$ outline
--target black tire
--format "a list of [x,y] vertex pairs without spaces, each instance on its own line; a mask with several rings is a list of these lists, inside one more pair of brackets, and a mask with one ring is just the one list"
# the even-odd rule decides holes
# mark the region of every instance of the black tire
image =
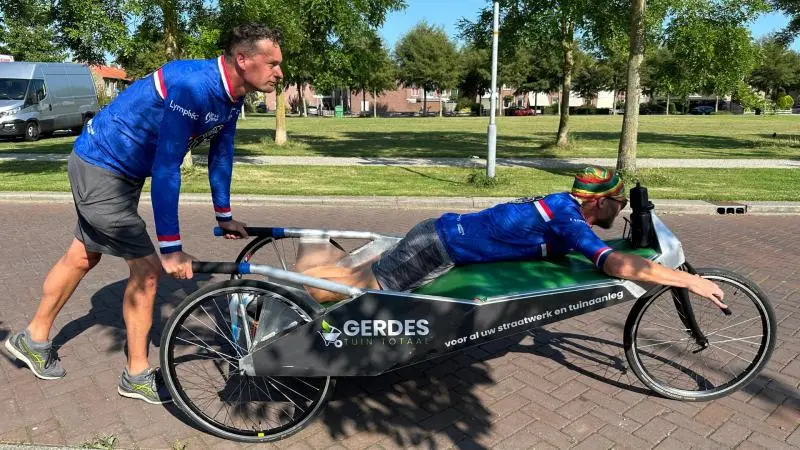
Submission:
[[[719,269],[696,269],[697,274],[718,284],[726,294],[724,301],[730,308],[732,315],[726,316],[708,300],[690,293],[690,301],[700,328],[709,340],[709,346],[703,349],[691,338],[674,307],[672,289],[666,286],[658,287],[638,300],[631,309],[624,328],[624,347],[627,360],[632,370],[645,385],[657,393],[667,398],[687,401],[707,401],[725,396],[745,386],[755,378],[767,363],[775,346],[777,325],[771,305],[765,294],[751,281],[730,271]],[[731,334],[744,325],[748,327],[746,334],[761,333],[743,338],[730,338],[717,332],[731,329],[725,334]],[[642,327],[643,319],[651,309],[655,319],[669,324],[658,324],[654,327]],[[748,317],[751,309],[755,311],[755,316],[731,325],[724,323],[716,330],[708,321],[736,321],[743,317]],[[675,340],[664,340],[651,338],[661,333],[669,333],[673,329],[676,335],[685,337]],[[685,345],[683,351],[677,356],[667,354],[674,347]],[[709,375],[695,372],[693,359],[699,360],[697,371],[709,370]],[[675,376],[667,382],[661,372],[672,372]],[[728,364],[745,366],[740,370],[731,370]],[[675,386],[683,380],[692,388]],[[716,362],[720,362],[719,369],[712,369]],[[727,349],[717,344],[727,343]],[[724,338],[715,342],[716,336]],[[665,367],[654,370],[660,364]],[[715,384],[715,378],[723,380]],[[654,347],[652,351],[643,347]],[[727,289],[734,289],[732,295]],[[712,311],[706,317],[705,311]],[[723,358],[731,358],[724,363]],[[741,343],[745,348],[737,347]]]
[[35,141],[39,140],[40,136],[40,131],[38,123],[34,121],[26,123],[24,139],[27,141]]
[[[204,323],[216,316],[225,317],[222,309],[211,310],[212,315],[202,306],[204,301],[213,304],[215,297],[223,300],[233,295],[258,295],[257,305],[260,310],[262,295],[296,316],[290,327],[309,321],[320,312],[318,306],[274,284],[255,280],[228,280],[206,286],[190,295],[177,307],[167,323],[161,338],[160,361],[165,383],[176,405],[201,428],[219,437],[243,442],[258,443],[283,439],[305,428],[323,409],[335,387],[335,380],[331,378],[249,377],[239,372],[234,359],[222,351],[209,348],[216,344],[233,349],[235,338],[229,339],[230,328],[217,327],[228,323],[212,322],[213,328]],[[213,386],[210,395],[207,389],[197,402],[187,391],[198,391],[197,379],[186,378],[179,367],[184,363],[191,368],[193,364],[210,364],[213,370],[202,373],[217,372],[223,379],[223,387]],[[201,351],[194,355],[176,355],[176,346],[188,347],[184,342],[201,349],[210,349],[211,353]],[[276,386],[282,386],[309,402],[303,409]],[[279,418],[289,417],[287,423],[267,428],[263,424],[273,412]],[[186,325],[186,320],[201,309],[205,313],[201,322],[206,329],[193,322]],[[316,392],[297,393],[299,382],[311,387]],[[282,395],[291,405],[278,396],[285,406],[275,407],[275,392]],[[216,420],[221,408],[227,408],[221,420],[230,419],[230,425]],[[180,335],[182,330],[186,330],[195,342],[190,342]],[[215,399],[222,405],[213,418],[209,412],[216,409]],[[238,385],[238,397],[229,393],[230,387]],[[250,427],[236,426],[236,419]],[[262,398],[258,400],[241,399],[254,396]],[[206,333],[212,332],[211,336],[204,339],[202,333]],[[243,385],[248,388],[245,397]],[[302,412],[295,418],[297,409]],[[287,414],[287,409],[292,410],[292,415]],[[271,385],[274,394],[269,393]]]
[[87,114],[83,116],[82,120],[82,124],[79,126],[71,128],[71,131],[73,135],[79,135],[82,131],[83,129],[93,116],[89,114]]

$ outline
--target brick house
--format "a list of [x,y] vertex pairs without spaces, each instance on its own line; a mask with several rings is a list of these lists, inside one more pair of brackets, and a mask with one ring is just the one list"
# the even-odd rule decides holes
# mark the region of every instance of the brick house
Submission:
[[97,65],[91,65],[90,69],[95,79],[96,89],[99,96],[102,92],[107,98],[112,99],[114,98],[129,85],[134,81],[128,77],[124,69],[117,67]]

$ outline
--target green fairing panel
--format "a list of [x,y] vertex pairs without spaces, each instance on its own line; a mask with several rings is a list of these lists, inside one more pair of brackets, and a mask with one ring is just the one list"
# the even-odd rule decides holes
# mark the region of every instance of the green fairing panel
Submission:
[[[464,299],[480,299],[522,293],[578,286],[590,283],[600,282],[611,279],[599,270],[580,253],[573,252],[561,258],[533,261],[515,261],[479,264],[456,267],[432,282],[414,291],[418,294]],[[624,239],[605,241],[608,245],[616,250],[641,256],[648,259],[655,259],[659,254],[651,248],[632,249]]]

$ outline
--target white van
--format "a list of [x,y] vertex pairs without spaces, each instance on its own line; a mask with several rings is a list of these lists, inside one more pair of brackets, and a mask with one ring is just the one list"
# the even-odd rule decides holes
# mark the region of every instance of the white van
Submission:
[[50,135],[56,130],[72,130],[75,134],[79,133],[83,126],[98,110],[98,106],[94,83],[88,65],[62,63],[2,62],[0,66],[0,137],[7,136],[11,137],[24,136],[25,140],[34,141],[40,137]]

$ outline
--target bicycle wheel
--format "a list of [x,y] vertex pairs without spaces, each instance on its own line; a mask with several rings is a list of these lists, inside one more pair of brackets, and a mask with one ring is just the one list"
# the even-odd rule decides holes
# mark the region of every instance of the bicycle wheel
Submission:
[[772,308],[767,298],[753,282],[727,270],[717,269],[696,269],[699,275],[718,284],[725,294],[724,300],[733,314],[725,315],[709,300],[690,293],[689,298],[697,323],[709,341],[706,349],[697,344],[680,317],[673,301],[673,289],[664,286],[653,295],[644,297],[636,302],[627,319],[624,331],[624,346],[627,359],[633,371],[644,384],[657,393],[671,399],[695,401],[704,401],[722,397],[745,386],[759,373],[768,361],[775,345],[777,325]]
[[[315,378],[248,376],[239,370],[238,361],[254,344],[254,338],[266,339],[311,321],[318,307],[293,295],[290,291],[266,282],[251,280],[229,280],[205,287],[190,295],[179,305],[167,324],[161,340],[161,365],[166,385],[176,404],[202,428],[219,437],[246,442],[265,442],[284,438],[304,428],[322,409],[334,387],[331,377]],[[230,304],[232,298],[248,304],[243,317]]]

